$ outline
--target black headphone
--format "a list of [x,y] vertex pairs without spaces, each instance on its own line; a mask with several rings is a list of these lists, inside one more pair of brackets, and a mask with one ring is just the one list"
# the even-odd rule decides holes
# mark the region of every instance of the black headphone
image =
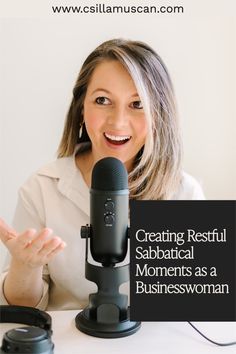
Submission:
[[46,312],[30,307],[8,305],[0,306],[0,323],[21,323],[29,325],[31,327],[22,327],[9,330],[4,335],[2,341],[2,345],[0,349],[0,354],[10,353],[27,354],[53,354],[54,345],[51,340],[52,333],[51,324],[51,317]]

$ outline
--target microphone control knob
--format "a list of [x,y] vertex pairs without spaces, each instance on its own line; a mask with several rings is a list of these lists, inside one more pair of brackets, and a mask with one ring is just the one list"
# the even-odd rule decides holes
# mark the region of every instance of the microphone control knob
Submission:
[[111,212],[114,210],[114,202],[110,201],[107,201],[104,206],[106,211]]
[[89,238],[90,236],[90,229],[89,225],[85,225],[87,226],[82,226],[81,229],[81,238]]
[[106,216],[105,214],[104,220],[106,225],[112,225],[114,223],[115,219],[113,215],[111,214],[107,214]]

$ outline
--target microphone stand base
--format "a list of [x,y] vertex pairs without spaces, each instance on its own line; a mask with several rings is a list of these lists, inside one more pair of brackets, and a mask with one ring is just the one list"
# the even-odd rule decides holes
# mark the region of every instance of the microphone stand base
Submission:
[[141,322],[130,321],[129,318],[116,323],[102,323],[90,318],[89,313],[89,309],[86,308],[76,316],[75,321],[77,329],[91,336],[103,338],[118,338],[128,336],[133,334],[138,331],[141,326]]

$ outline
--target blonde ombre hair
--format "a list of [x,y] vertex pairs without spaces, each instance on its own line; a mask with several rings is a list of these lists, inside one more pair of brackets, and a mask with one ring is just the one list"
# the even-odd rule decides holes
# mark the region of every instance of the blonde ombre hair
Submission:
[[170,199],[179,186],[181,179],[182,146],[174,92],[171,80],[165,65],[160,57],[153,49],[143,42],[119,39],[113,39],[105,42],[96,48],[87,58],[83,64],[73,91],[73,98],[68,112],[63,134],[58,151],[58,158],[69,156],[73,154],[77,144],[90,141],[85,127],[81,138],[79,138],[79,130],[83,122],[83,105],[88,85],[93,72],[97,65],[103,61],[112,60],[118,60],[127,69],[133,80],[138,92],[143,105],[145,114],[148,124],[148,132],[145,143],[135,158],[133,169],[129,174],[129,182],[130,198],[135,199],[163,200]]

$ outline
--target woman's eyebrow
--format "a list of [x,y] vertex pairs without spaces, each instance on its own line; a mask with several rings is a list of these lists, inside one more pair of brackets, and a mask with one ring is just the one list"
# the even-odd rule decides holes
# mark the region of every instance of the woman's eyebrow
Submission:
[[103,88],[98,88],[94,90],[91,94],[93,94],[99,91],[101,91],[105,92],[109,94],[110,94],[112,93],[108,90]]
[[[97,92],[100,91],[107,92],[105,93],[111,94],[113,93],[108,90],[103,88],[98,88],[96,89],[93,91],[92,91],[91,95],[92,95]],[[139,94],[136,92],[129,97],[139,97]]]

